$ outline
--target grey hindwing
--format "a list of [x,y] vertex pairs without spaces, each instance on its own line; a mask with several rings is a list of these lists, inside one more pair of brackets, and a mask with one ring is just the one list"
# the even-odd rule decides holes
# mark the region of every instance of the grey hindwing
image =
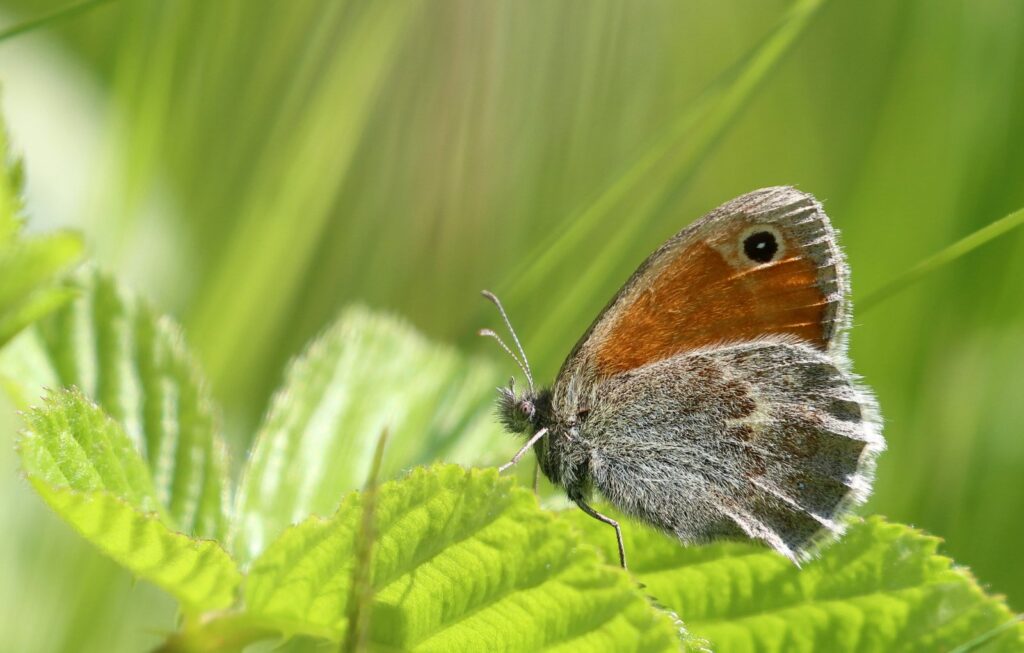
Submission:
[[844,513],[868,498],[876,455],[884,448],[875,398],[826,354],[799,342],[776,338],[688,352],[614,377],[593,388],[597,399],[579,433],[589,454],[589,476],[595,487],[621,510],[671,533],[684,542],[701,542],[722,537],[749,537],[763,541],[796,562],[811,556],[816,541],[842,533]]

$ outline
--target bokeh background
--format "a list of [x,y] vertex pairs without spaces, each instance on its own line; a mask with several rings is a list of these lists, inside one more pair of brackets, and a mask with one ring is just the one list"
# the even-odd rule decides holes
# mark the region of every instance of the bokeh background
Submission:
[[[497,323],[476,292],[489,286],[503,294],[539,376],[548,379],[599,308],[647,253],[694,218],[735,195],[766,185],[791,184],[818,195],[840,229],[853,271],[855,298],[863,298],[926,256],[1024,205],[1024,4],[1016,0],[773,0],[599,2],[587,0],[415,1],[124,0],[108,2],[0,43],[2,102],[14,145],[26,160],[32,229],[72,226],[85,234],[92,256],[182,322],[222,402],[236,465],[287,360],[351,301],[395,312],[432,337],[498,360],[497,350],[475,338],[476,328]],[[890,448],[880,461],[876,493],[867,509],[942,536],[945,550],[1019,611],[1024,606],[1024,335],[1024,229],[970,253],[866,311],[856,312],[851,342],[856,369],[879,394]],[[60,523],[21,482],[10,443],[16,418],[4,404],[0,453],[0,632],[13,651],[143,650],[174,624],[174,605],[149,586],[137,585]],[[55,0],[1,0],[0,25],[14,25],[65,5]]]

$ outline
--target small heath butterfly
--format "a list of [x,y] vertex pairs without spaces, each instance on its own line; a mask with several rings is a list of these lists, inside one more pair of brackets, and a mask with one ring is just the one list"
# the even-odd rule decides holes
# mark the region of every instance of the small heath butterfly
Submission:
[[[811,556],[819,542],[842,534],[845,514],[869,496],[876,456],[885,448],[876,400],[851,371],[844,336],[850,322],[849,274],[836,234],[818,200],[789,186],[756,190],[724,204],[668,240],[640,266],[574,346],[550,389],[537,389],[519,339],[511,332],[520,358],[490,329],[480,333],[497,339],[525,373],[529,389],[519,394],[512,385],[499,389],[498,414],[507,430],[528,436],[527,444],[501,470],[505,470],[534,448],[541,471],[584,512],[616,529],[621,566],[627,563],[619,524],[588,505],[594,489],[622,512],[689,543],[739,537],[762,541],[797,564]],[[508,317],[493,293],[483,294],[497,305],[510,332]]]

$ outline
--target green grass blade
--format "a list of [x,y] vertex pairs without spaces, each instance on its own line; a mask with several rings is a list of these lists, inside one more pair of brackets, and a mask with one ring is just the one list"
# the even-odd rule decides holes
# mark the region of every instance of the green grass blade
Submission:
[[50,26],[83,13],[113,0],[85,0],[63,6],[32,19],[27,20],[7,28],[0,30],[0,43],[15,37],[32,31]]
[[542,242],[499,288],[510,305],[520,305],[549,283],[566,251],[576,251],[592,240],[595,234],[605,233],[586,270],[573,272],[571,286],[560,294],[560,301],[549,310],[537,331],[541,334],[539,358],[548,356],[558,340],[544,335],[559,333],[559,326],[572,323],[568,318],[583,312],[594,289],[608,286],[610,269],[605,261],[621,261],[635,246],[635,240],[649,225],[653,216],[676,196],[699,169],[715,145],[735,122],[752,96],[802,34],[826,0],[800,0],[793,4],[776,29],[733,69],[682,114],[666,132],[593,201],[575,213],[561,232]]
[[988,650],[989,643],[993,641],[1005,632],[1021,628],[1021,624],[1024,623],[1024,615],[1016,615],[1006,622],[951,650],[950,653],[973,653],[977,651]]
[[1008,233],[1014,229],[1024,224],[1024,207],[1007,215],[974,232],[922,261],[893,279],[858,302],[857,307],[859,311],[867,310],[916,283],[929,274],[953,262],[977,248]]
[[[298,292],[307,266],[334,212],[337,189],[343,185],[372,112],[378,93],[401,49],[402,41],[411,20],[419,10],[416,3],[393,2],[367,4],[363,11],[349,14],[355,22],[342,42],[344,48],[325,63],[311,60],[311,68],[325,75],[321,82],[308,88],[294,85],[282,108],[284,116],[265,139],[269,143],[261,159],[254,163],[253,190],[242,207],[229,247],[221,253],[206,290],[197,303],[189,330],[194,333],[213,382],[234,391],[250,382],[245,366],[253,359],[246,352],[262,350],[290,319],[290,300]],[[324,133],[334,134],[329,147],[325,147]],[[327,71],[318,70],[315,63],[327,65]],[[291,164],[282,169],[282,160]]]

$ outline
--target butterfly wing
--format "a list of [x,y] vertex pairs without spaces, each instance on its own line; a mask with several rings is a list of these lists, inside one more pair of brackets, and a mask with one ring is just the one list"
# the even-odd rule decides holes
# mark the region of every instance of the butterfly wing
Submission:
[[597,400],[581,431],[590,451],[591,482],[619,509],[677,536],[683,542],[701,542],[717,538],[744,536],[763,541],[796,562],[807,557],[814,544],[824,536],[841,533],[843,514],[868,497],[876,454],[885,448],[874,398],[825,353],[790,336],[774,336],[741,344],[706,348],[658,361],[599,385]]
[[578,435],[577,456],[556,476],[568,485],[585,486],[587,479],[622,510],[692,542],[727,536],[745,536],[761,540],[796,561],[824,534],[840,532],[843,512],[867,498],[875,457],[884,447],[875,400],[849,373],[843,334],[849,318],[847,267],[828,218],[815,198],[789,187],[757,190],[723,205],[673,237],[646,260],[584,334],[564,364],[552,392],[552,411]]
[[828,218],[814,197],[787,186],[757,190],[724,204],[674,236],[648,258],[621,289],[578,342],[559,373],[554,389],[556,410],[574,412],[590,408],[586,393],[599,381],[687,351],[718,344],[746,341],[769,335],[788,335],[843,358],[843,332],[848,319],[848,276],[845,261]]

